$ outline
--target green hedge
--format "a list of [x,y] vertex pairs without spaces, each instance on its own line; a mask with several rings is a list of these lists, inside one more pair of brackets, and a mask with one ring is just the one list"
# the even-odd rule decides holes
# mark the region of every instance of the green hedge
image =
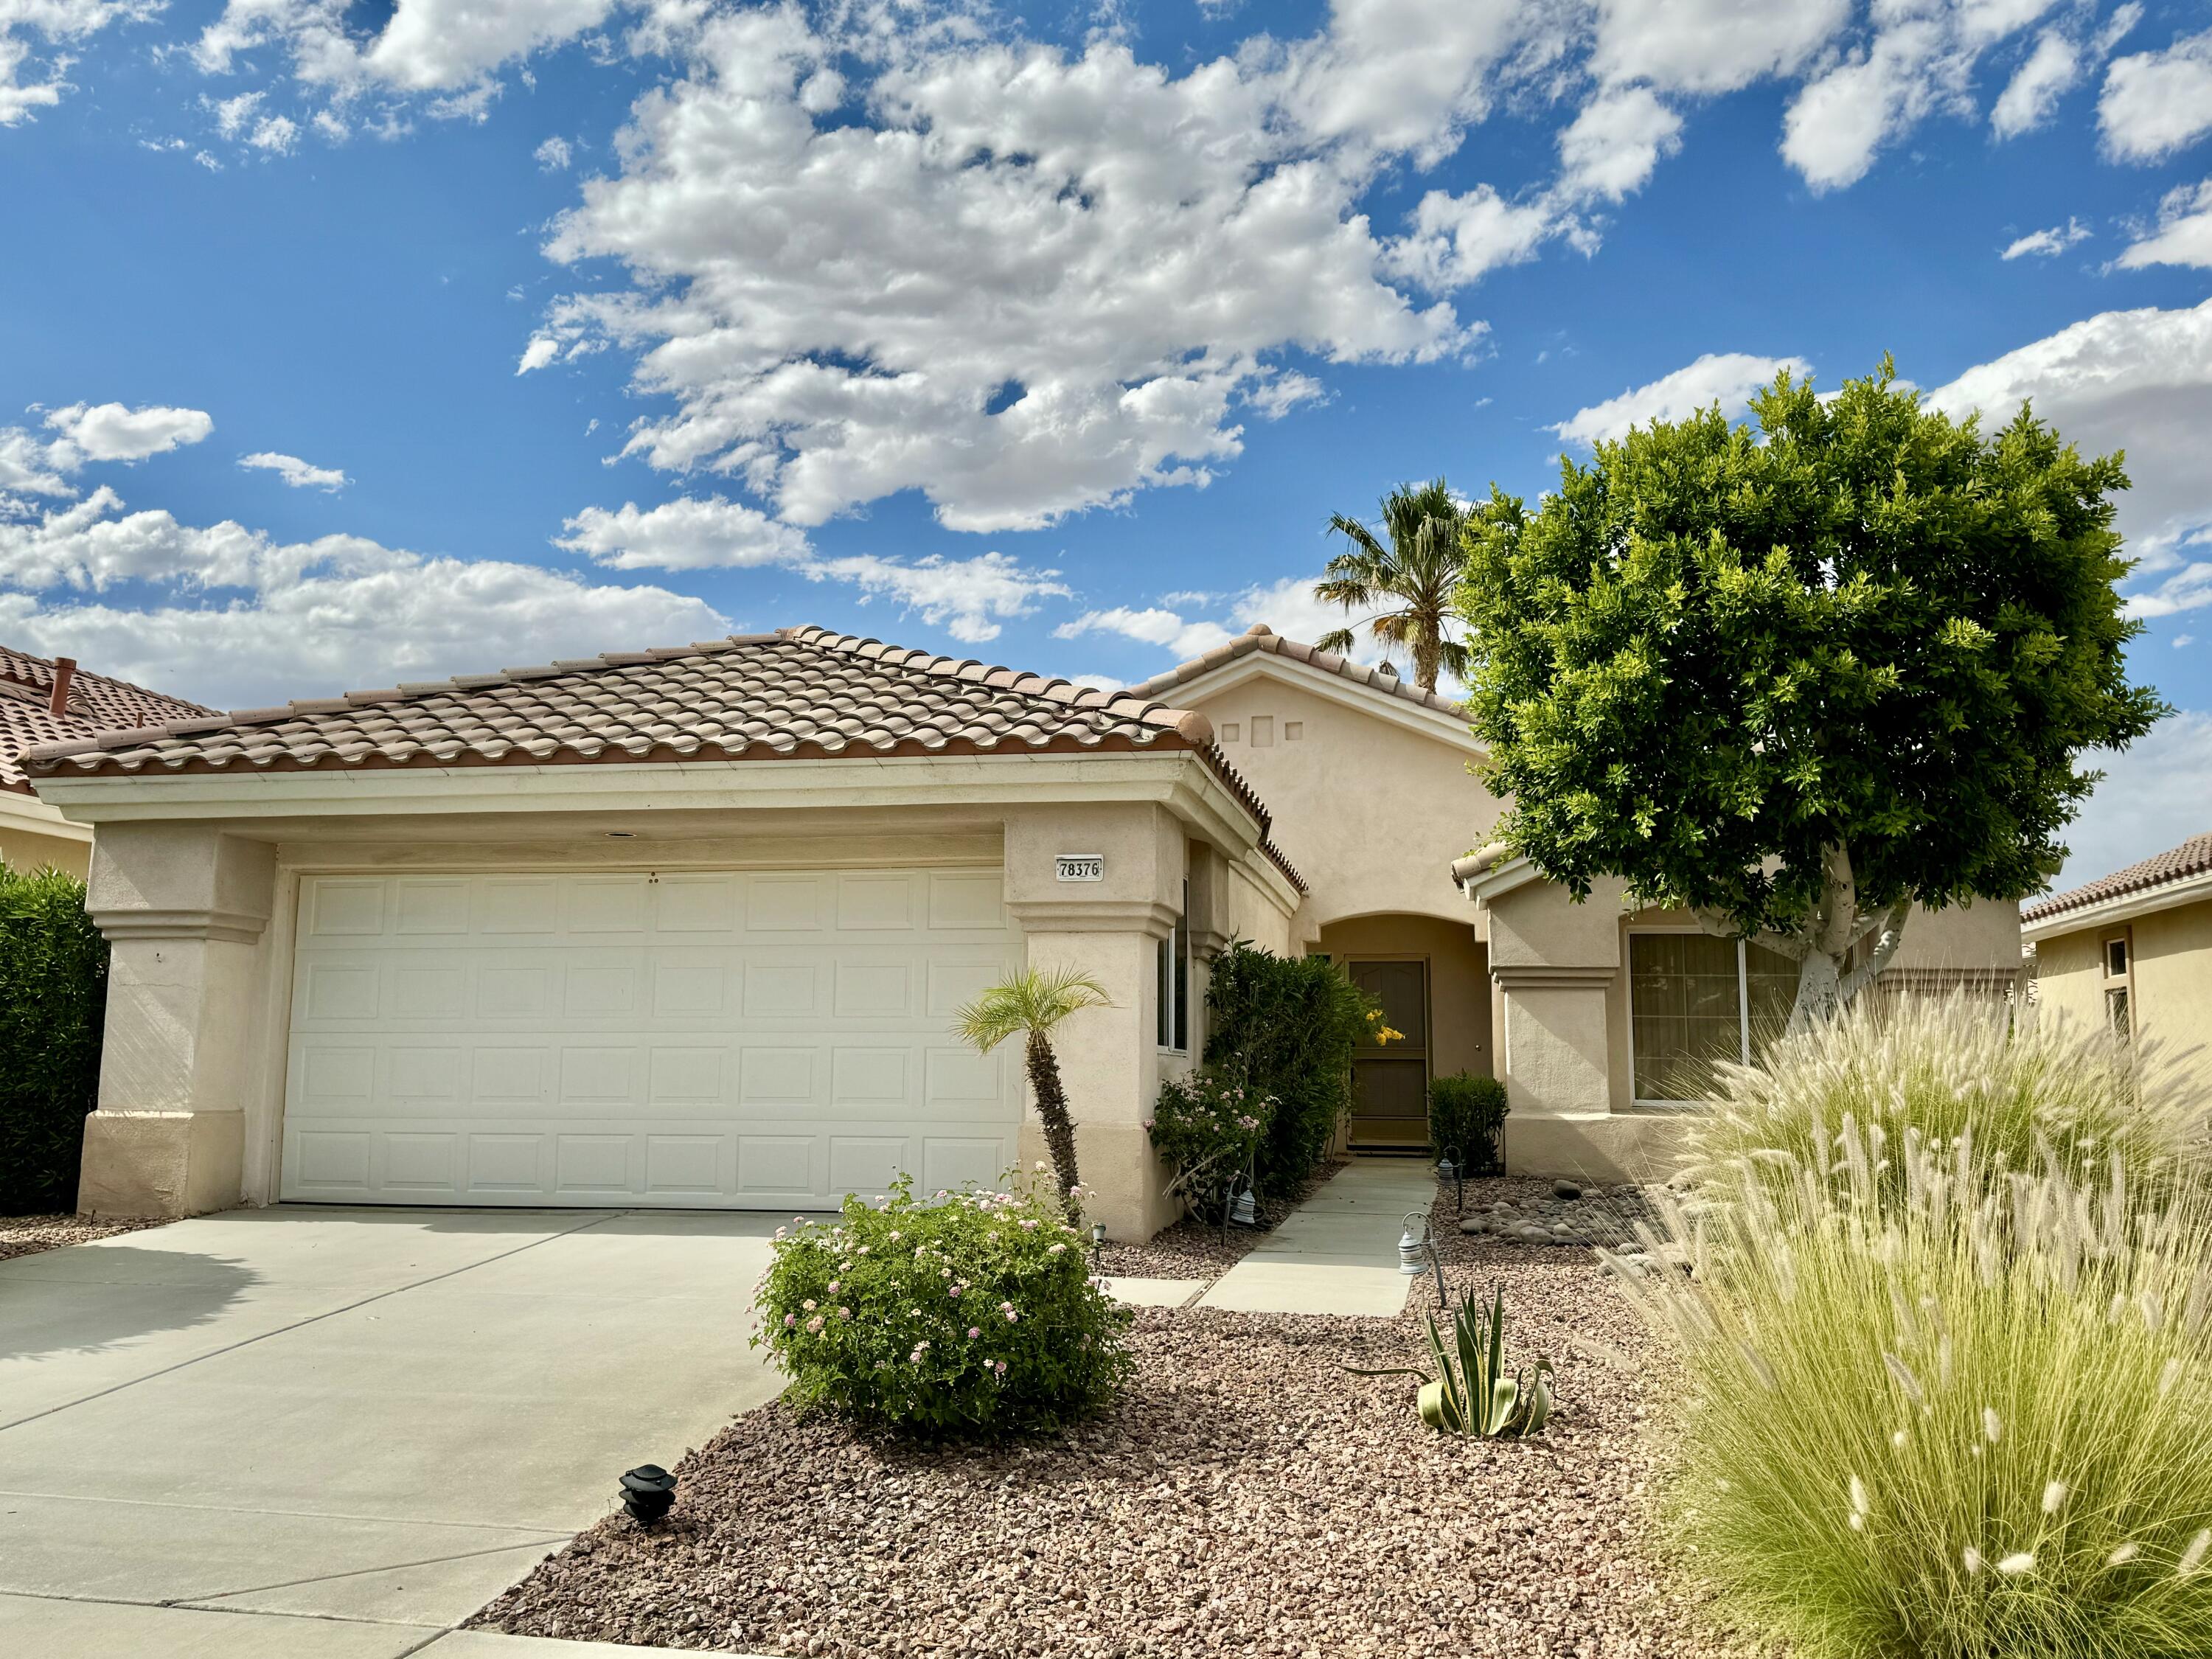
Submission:
[[1499,1139],[1507,1109],[1507,1092],[1502,1080],[1463,1072],[1433,1078],[1429,1091],[1429,1123],[1431,1147],[1439,1158],[1449,1148],[1458,1151],[1462,1168],[1470,1173],[1490,1171],[1502,1168],[1502,1149]]
[[84,1115],[96,1105],[109,946],[84,912],[84,883],[52,869],[27,873],[0,864],[0,1215],[72,1211],[76,1204]]
[[1278,1106],[1255,1159],[1255,1186],[1263,1198],[1293,1197],[1320,1164],[1351,1107],[1351,1066],[1354,1050],[1367,1030],[1371,1002],[1337,965],[1322,957],[1281,958],[1243,940],[1233,940],[1211,960],[1204,1060],[1261,1096],[1273,1097]]

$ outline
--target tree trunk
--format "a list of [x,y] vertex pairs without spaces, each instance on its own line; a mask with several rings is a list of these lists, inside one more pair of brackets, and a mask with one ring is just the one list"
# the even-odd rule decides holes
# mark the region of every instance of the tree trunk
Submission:
[[1059,1199],[1071,1224],[1080,1223],[1080,1202],[1071,1195],[1079,1181],[1075,1135],[1054,1052],[1043,1031],[1033,1030],[1027,1036],[1026,1065],[1034,1097],[1054,1166]]
[[[1876,916],[1867,916],[1859,911],[1855,877],[1847,848],[1833,842],[1822,849],[1822,896],[1801,925],[1788,932],[1762,932],[1750,940],[1796,960],[1799,968],[1798,988],[1784,1034],[1794,1036],[1836,1015],[1888,966],[1897,952],[1911,905],[1911,895],[1901,896]],[[1693,912],[1705,931],[1724,938],[1741,938],[1732,921],[1717,911]],[[1871,937],[1875,942],[1867,959],[1855,969],[1849,964],[1855,950]]]
[[1423,690],[1431,692],[1435,690],[1439,676],[1442,653],[1440,635],[1428,629],[1417,629],[1413,640],[1416,684]]

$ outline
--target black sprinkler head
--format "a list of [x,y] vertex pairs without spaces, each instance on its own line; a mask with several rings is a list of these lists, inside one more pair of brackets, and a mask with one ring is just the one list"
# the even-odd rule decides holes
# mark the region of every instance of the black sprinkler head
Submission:
[[674,1502],[677,1478],[659,1466],[647,1463],[628,1471],[620,1477],[621,1495],[626,1510],[641,1526],[652,1526],[665,1518]]

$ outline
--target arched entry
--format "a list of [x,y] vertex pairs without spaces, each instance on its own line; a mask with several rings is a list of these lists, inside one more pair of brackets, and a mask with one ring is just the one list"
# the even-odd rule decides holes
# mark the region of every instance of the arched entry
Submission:
[[1426,1103],[1428,1084],[1434,1076],[1463,1071],[1492,1075],[1492,1005],[1486,947],[1476,940],[1471,923],[1413,914],[1387,913],[1346,919],[1323,927],[1318,948],[1345,966],[1353,981],[1383,1006],[1387,1024],[1405,1035],[1399,1042],[1362,1047],[1353,1060],[1353,1108],[1346,1138],[1352,1150],[1387,1151],[1422,1147],[1427,1145]]

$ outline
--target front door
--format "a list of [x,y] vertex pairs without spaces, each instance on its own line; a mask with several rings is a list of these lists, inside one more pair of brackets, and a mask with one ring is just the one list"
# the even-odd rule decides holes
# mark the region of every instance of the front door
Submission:
[[1357,986],[1382,1006],[1385,1024],[1402,1036],[1385,1044],[1368,1043],[1356,1050],[1353,1064],[1353,1106],[1350,1139],[1354,1147],[1419,1146],[1427,1143],[1426,1101],[1430,1053],[1428,964],[1425,959],[1359,960],[1348,963],[1349,975]]

